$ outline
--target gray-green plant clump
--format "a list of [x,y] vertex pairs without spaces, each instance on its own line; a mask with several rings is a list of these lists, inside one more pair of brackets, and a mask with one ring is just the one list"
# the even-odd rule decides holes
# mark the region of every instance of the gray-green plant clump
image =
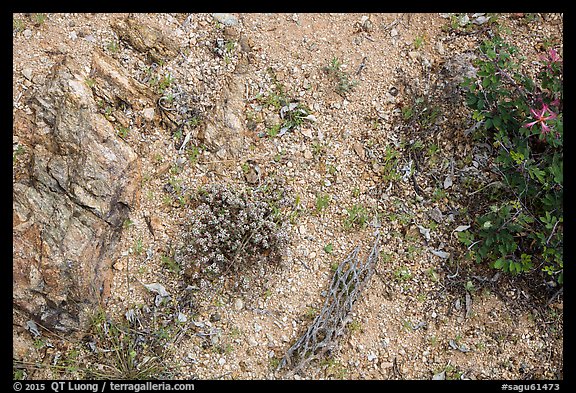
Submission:
[[201,270],[209,269],[215,272],[235,272],[260,260],[268,262],[279,262],[282,249],[287,239],[287,234],[280,222],[280,210],[284,201],[283,190],[267,186],[248,191],[238,190],[222,184],[213,184],[199,190],[196,200],[197,203],[190,226],[188,249],[189,263],[198,265]]

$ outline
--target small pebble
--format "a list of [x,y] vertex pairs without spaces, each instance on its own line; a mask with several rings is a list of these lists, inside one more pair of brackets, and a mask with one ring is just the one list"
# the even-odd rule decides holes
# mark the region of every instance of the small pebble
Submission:
[[238,298],[234,301],[234,306],[235,310],[240,311],[243,309],[244,305],[242,299]]
[[227,13],[213,13],[212,15],[214,19],[223,24],[227,26],[234,26],[238,25],[238,20],[234,15]]
[[217,322],[221,320],[221,317],[219,313],[213,313],[215,314],[211,315],[210,320],[212,322]]
[[154,108],[146,108],[142,110],[142,115],[147,121],[151,121],[154,119],[154,115],[155,113]]
[[25,29],[22,34],[23,34],[24,38],[28,39],[31,38],[32,34],[32,31],[28,29]]
[[27,79],[30,80],[32,80],[33,75],[33,71],[29,68],[24,68],[22,71],[23,76]]
[[300,131],[302,135],[308,138],[312,138],[313,137],[312,132],[312,130],[308,129],[301,129]]

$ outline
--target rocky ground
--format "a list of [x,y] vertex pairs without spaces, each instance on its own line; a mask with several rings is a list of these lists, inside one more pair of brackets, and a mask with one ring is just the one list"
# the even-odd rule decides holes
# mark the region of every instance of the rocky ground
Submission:
[[[454,232],[470,224],[475,196],[491,179],[487,147],[477,143],[465,132],[474,124],[463,103],[459,82],[476,72],[472,64],[478,44],[496,30],[520,49],[525,58],[536,58],[550,43],[562,51],[563,16],[550,14],[14,14],[13,54],[14,142],[14,256],[13,367],[15,377],[31,379],[106,378],[237,379],[563,379],[563,302],[554,283],[532,277],[510,277],[467,260]],[[235,275],[205,276],[191,273],[190,257],[183,253],[194,208],[190,195],[212,182],[257,190],[269,181],[281,183],[291,203],[281,209],[288,239],[280,265],[256,265]],[[305,331],[322,307],[335,267],[358,245],[362,259],[368,255],[377,233],[381,234],[380,256],[372,277],[353,308],[347,330],[330,355],[293,374],[279,366],[287,350]],[[99,261],[89,269],[69,261]],[[289,128],[285,120],[301,109],[300,115]],[[351,210],[362,224],[351,226]],[[73,320],[77,302],[80,306],[80,321]],[[60,133],[51,138],[50,128],[56,124]],[[93,138],[84,129],[96,130]]]

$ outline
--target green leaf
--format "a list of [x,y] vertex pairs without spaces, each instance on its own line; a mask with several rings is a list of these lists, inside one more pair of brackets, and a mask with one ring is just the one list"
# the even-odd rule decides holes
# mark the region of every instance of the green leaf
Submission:
[[495,128],[498,129],[500,129],[502,123],[500,117],[496,116],[492,119]]
[[502,269],[505,266],[506,262],[504,259],[500,258],[494,262],[494,268],[498,269]]

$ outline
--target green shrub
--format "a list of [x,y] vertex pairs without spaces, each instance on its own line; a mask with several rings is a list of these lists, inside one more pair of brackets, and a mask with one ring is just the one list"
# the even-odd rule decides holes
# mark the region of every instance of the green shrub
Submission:
[[556,51],[552,49],[538,60],[542,65],[535,81],[526,75],[520,62],[515,60],[517,49],[496,36],[480,45],[480,57],[476,60],[477,78],[466,78],[463,85],[467,90],[466,104],[473,110],[472,118],[483,125],[476,130],[477,136],[485,136],[494,145],[496,171],[505,186],[503,193],[492,194],[489,206],[479,213],[471,230],[458,233],[460,241],[466,245],[477,261],[487,261],[495,268],[516,274],[539,268],[563,284],[563,85],[562,62]]

